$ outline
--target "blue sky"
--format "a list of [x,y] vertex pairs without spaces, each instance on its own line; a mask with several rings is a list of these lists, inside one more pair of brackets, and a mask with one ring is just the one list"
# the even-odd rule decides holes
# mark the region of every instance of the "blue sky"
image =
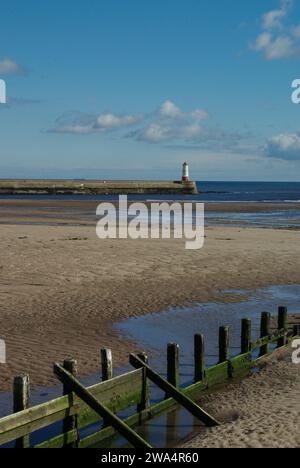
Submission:
[[300,76],[300,5],[290,0],[255,0],[239,2],[235,0],[91,0],[53,0],[49,2],[38,0],[12,0],[1,5],[0,52],[0,76],[7,84],[8,104],[0,106],[0,177],[156,178],[171,179],[179,177],[183,160],[189,160],[193,178],[200,180],[299,180],[300,158],[300,107],[291,102],[291,82]]

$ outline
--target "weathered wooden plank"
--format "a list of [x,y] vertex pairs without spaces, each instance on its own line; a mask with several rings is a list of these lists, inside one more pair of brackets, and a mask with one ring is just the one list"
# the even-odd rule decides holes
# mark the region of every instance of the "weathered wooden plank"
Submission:
[[81,399],[103,418],[108,422],[124,437],[136,448],[151,448],[150,444],[143,439],[119,418],[104,405],[74,377],[59,364],[57,362],[54,366],[54,373],[62,383],[68,386],[71,391],[75,392],[80,399]]
[[[14,413],[18,413],[29,408],[30,392],[30,380],[29,375],[25,374],[14,378],[13,387],[13,399]],[[18,438],[15,443],[15,448],[30,448],[30,433],[22,437]]]
[[78,434],[76,429],[75,429],[68,432],[57,436],[48,441],[45,441],[41,443],[34,446],[34,448],[39,449],[45,449],[52,448],[56,449],[60,448],[64,448],[69,445],[73,444],[73,443],[78,441]]
[[[261,338],[263,338],[271,335],[271,314],[268,312],[263,312],[261,315],[261,327],[260,325],[261,333]],[[262,346],[261,347],[260,352],[260,356],[263,356],[269,353],[269,342],[268,342]]]
[[248,352],[235,357],[231,359],[230,359],[229,363],[230,369],[230,375],[232,378],[236,378],[244,376],[248,373],[252,366],[252,353]]
[[[0,445],[4,444],[35,431],[46,427],[69,416],[79,413],[78,423],[78,427],[83,427],[94,422],[99,421],[100,417],[93,412],[82,402],[75,398],[70,394],[36,406],[24,411],[0,419]],[[103,398],[105,404],[111,401],[110,409],[117,412],[125,409],[140,402],[143,389],[143,371],[139,369],[117,377],[109,381],[94,385],[88,388],[94,396]]]
[[[77,414],[73,414],[75,415],[69,416],[63,420],[63,433],[65,434],[69,432],[70,431],[76,430],[78,434],[78,418]],[[77,361],[73,359],[69,359],[65,360],[63,365],[65,369],[69,372],[75,377],[77,376],[77,372],[78,370],[77,365]],[[79,433],[78,436],[76,440],[72,444],[68,445],[66,441],[65,447],[69,447],[72,448],[76,448],[79,437]],[[67,387],[65,385],[63,388],[63,395],[68,395],[69,392]],[[75,394],[72,394],[73,399],[75,398]]]
[[212,386],[221,384],[225,382],[229,376],[228,366],[228,362],[227,361],[225,362],[217,365],[210,368],[207,368],[205,381],[207,388]]
[[242,324],[241,343],[241,354],[244,354],[249,352],[251,348],[251,341],[252,327],[251,320],[249,319],[242,319]]
[[204,336],[201,334],[194,335],[194,381],[197,382],[201,381],[205,379],[205,370],[206,366],[205,359],[205,349]]
[[[55,413],[48,415],[42,416],[42,413],[39,413],[38,418],[30,422],[30,418],[26,418],[27,423],[22,426],[19,425],[20,420],[16,422],[16,428],[7,431],[3,430],[2,432],[1,421],[0,424],[0,428],[2,433],[0,435],[0,446],[31,433],[55,423],[65,418],[72,410],[64,410],[57,412],[55,407]],[[44,410],[44,408],[41,409]]]
[[[283,329],[287,334],[288,328],[288,309],[285,307],[279,307],[278,310],[278,330],[282,330]],[[279,348],[286,345],[287,341],[286,335],[285,335],[279,339],[278,342],[278,346]]]
[[104,348],[106,349],[101,349],[101,358],[102,376],[102,380],[105,381],[109,380],[113,378],[113,370],[112,351],[109,349]]
[[197,405],[188,397],[184,393],[180,391],[157,373],[151,369],[151,368],[135,355],[131,354],[130,357],[130,362],[134,367],[139,368],[145,368],[147,372],[147,376],[151,381],[157,385],[164,391],[168,394],[182,406],[190,412],[190,413],[210,427],[217,426],[219,425],[219,422]]
[[220,327],[219,332],[219,363],[222,363],[228,360],[229,356],[229,327]]
[[[172,385],[177,388],[179,388],[180,384],[179,365],[179,345],[175,343],[169,343],[167,347],[167,378],[168,382]],[[166,394],[166,398],[170,397],[168,396],[170,395]]]
[[275,334],[269,335],[259,339],[251,344],[251,349],[252,351],[265,345],[270,344],[277,342],[279,337],[282,337],[287,335],[285,331],[283,330],[279,330],[274,333]]
[[[120,376],[89,388],[88,390],[97,398],[101,398],[101,400],[112,412],[117,413],[132,406],[138,405],[142,401],[144,388],[143,383],[143,372],[140,368],[139,373],[134,372],[126,375],[126,377]],[[80,411],[78,417],[78,424],[79,428],[83,428],[100,420],[99,415],[92,410],[83,402],[80,403]]]
[[[147,377],[146,371],[143,367],[142,372],[143,370],[142,385],[142,392],[141,399],[137,406],[137,410],[139,414],[140,413],[145,410],[149,406],[150,402],[150,386]],[[147,364],[148,364],[148,355],[145,353],[141,353],[137,355],[141,360]]]

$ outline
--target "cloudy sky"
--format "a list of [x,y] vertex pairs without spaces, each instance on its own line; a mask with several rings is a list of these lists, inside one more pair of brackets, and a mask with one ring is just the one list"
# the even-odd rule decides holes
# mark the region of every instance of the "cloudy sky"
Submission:
[[300,77],[300,3],[292,0],[215,0],[84,0],[69,1],[12,0],[1,4],[0,55],[0,79],[6,80],[8,103],[0,106],[0,177],[172,178],[179,178],[182,161],[189,160],[193,178],[201,180],[299,180],[300,158],[300,106],[291,103],[292,81]]

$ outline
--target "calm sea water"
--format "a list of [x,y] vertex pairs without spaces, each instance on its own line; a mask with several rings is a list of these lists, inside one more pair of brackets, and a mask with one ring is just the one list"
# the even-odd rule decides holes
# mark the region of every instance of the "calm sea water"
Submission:
[[213,201],[224,202],[228,201],[243,202],[300,202],[300,182],[218,182],[197,182],[197,185],[200,192],[200,198],[206,201]]

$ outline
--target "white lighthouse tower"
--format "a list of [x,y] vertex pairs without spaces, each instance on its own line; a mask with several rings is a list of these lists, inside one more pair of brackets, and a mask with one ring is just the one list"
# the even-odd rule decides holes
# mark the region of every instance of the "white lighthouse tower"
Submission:
[[189,174],[189,166],[188,162],[185,162],[183,165],[182,182],[184,183],[188,183],[190,181]]

